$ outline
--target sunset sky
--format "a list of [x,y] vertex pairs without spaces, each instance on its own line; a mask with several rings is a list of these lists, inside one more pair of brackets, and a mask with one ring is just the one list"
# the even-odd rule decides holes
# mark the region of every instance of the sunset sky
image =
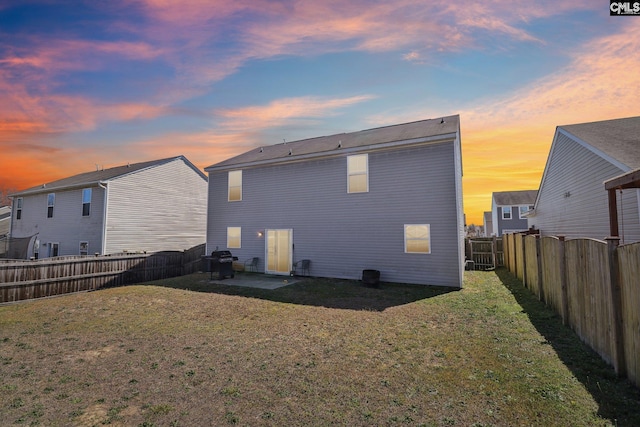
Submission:
[[260,0],[112,0],[108,1],[0,0],[0,188],[20,189],[91,170],[183,154],[201,169],[257,146],[456,114],[461,116],[466,222],[482,224],[482,212],[491,209],[491,192],[538,188],[556,126],[640,115],[640,16],[609,16],[608,1],[549,1],[333,0],[268,1]]

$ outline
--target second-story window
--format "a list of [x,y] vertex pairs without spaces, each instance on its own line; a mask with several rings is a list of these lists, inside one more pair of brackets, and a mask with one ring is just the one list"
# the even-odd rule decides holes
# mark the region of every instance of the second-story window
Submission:
[[21,198],[17,198],[16,201],[16,220],[20,220],[22,215],[22,211],[23,199]]
[[348,193],[355,193],[368,192],[368,154],[362,154],[360,155],[352,155],[347,157]]
[[236,171],[229,171],[228,176],[228,201],[242,201],[242,170],[238,170]]
[[90,214],[91,200],[92,194],[92,190],[91,188],[87,188],[82,190],[82,216],[89,216]]
[[55,202],[55,193],[49,193],[47,197],[47,215],[48,219],[53,217],[53,213]]
[[502,207],[502,219],[507,220],[513,219],[512,218],[512,208],[509,206],[504,206],[506,207]]

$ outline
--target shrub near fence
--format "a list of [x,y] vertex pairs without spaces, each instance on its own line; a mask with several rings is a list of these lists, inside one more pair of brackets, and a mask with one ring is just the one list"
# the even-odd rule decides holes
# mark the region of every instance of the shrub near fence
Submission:
[[199,270],[201,265],[201,259],[206,246],[202,244],[183,252],[161,252],[149,254],[124,254],[101,256],[73,256],[50,258],[28,261],[21,260],[0,263],[0,303],[4,303],[76,292],[96,290],[105,287],[118,286],[189,274]]
[[573,239],[565,242],[563,238],[514,235],[504,237],[507,268],[514,274],[523,274],[524,284],[543,301],[561,315],[564,323],[570,326],[576,334],[605,360],[613,366],[619,375],[626,375],[636,386],[640,385],[640,243],[618,246],[615,238],[607,243],[591,239]]

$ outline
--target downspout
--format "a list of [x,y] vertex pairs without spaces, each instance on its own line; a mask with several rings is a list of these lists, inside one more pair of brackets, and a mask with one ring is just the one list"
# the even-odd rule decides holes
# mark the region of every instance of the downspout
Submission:
[[106,254],[106,248],[107,228],[107,224],[108,202],[108,187],[106,183],[98,182],[98,186],[104,190],[103,213],[102,237],[102,243],[101,254],[104,255]]

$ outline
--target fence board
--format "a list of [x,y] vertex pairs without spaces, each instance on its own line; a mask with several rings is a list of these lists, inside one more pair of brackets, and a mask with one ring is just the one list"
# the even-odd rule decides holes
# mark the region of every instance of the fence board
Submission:
[[556,237],[542,237],[541,244],[542,286],[546,304],[554,309],[556,313],[562,314],[563,309],[562,290],[562,272],[560,264],[561,260],[560,255],[560,240]]
[[619,247],[620,284],[621,288],[622,298],[623,336],[625,348],[625,358],[627,374],[628,378],[637,385],[640,385],[640,243],[625,245]]
[[524,236],[524,245],[526,257],[524,260],[524,270],[525,284],[541,301],[541,290],[539,284],[538,259],[537,255],[537,236],[533,235]]
[[198,271],[205,248],[204,244],[182,252],[161,252],[150,254],[124,254],[104,256],[70,256],[27,261],[6,262],[0,263],[0,303],[13,302],[22,300],[75,292],[88,291],[110,286],[117,286],[178,276]]

